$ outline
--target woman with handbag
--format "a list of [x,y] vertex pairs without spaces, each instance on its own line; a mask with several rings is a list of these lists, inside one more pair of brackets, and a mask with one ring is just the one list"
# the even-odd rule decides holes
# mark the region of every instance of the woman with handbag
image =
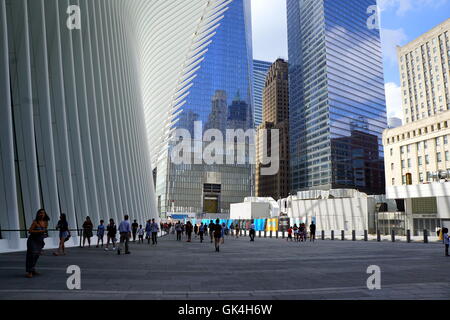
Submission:
[[30,235],[29,236],[27,242],[26,265],[26,278],[32,278],[33,276],[38,274],[35,270],[35,266],[43,248],[45,244],[44,240],[48,235],[48,221],[50,220],[44,209],[41,209],[37,212],[36,217],[28,231]]
[[62,255],[65,255],[65,242],[70,238],[70,234],[67,219],[65,214],[61,214],[58,223],[55,230],[59,230],[59,240],[60,238],[59,246],[57,251],[52,254],[56,256]]

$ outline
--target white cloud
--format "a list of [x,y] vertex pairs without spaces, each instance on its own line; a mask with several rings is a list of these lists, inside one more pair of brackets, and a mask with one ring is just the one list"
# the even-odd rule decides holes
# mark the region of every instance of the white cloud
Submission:
[[387,111],[388,118],[395,117],[402,119],[403,119],[402,101],[401,94],[401,87],[396,84],[397,83],[390,82],[385,84],[386,99]]
[[397,65],[397,52],[396,45],[403,45],[408,39],[407,35],[403,29],[387,29],[381,28],[381,40],[382,50],[384,57],[391,65],[393,67]]
[[287,39],[287,25],[286,0],[251,0],[252,10],[253,45],[254,58],[271,62],[280,57],[287,59],[288,58]]
[[390,10],[395,10],[397,16],[404,16],[408,12],[412,10],[419,10],[424,7],[438,8],[446,3],[450,0],[378,0],[378,4],[381,11]]

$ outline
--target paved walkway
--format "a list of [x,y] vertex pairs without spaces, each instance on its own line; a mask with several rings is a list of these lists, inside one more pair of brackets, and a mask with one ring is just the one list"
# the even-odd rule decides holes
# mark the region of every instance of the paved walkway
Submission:
[[[171,235],[159,240],[158,246],[131,244],[131,255],[121,255],[94,248],[73,248],[68,250],[68,256],[54,258],[48,250],[40,259],[36,268],[43,274],[32,279],[24,278],[25,253],[0,254],[0,299],[202,299],[213,300],[236,299],[259,299],[450,299],[450,258],[443,256],[443,245],[435,244],[335,241],[318,241],[314,243],[289,243],[281,239],[257,238],[253,244],[246,238],[235,239],[227,238],[220,253],[216,253],[208,238],[202,245],[197,239],[193,243],[177,242]],[[67,277],[66,270],[69,265],[78,265],[81,269],[81,291],[69,291],[66,286]],[[367,290],[366,281],[369,276],[366,272],[369,265],[378,265],[381,269],[382,290]]]

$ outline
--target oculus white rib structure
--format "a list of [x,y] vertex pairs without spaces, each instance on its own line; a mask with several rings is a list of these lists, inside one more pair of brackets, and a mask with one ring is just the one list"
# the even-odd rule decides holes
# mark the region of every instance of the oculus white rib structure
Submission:
[[[152,175],[151,160],[170,133],[170,128],[183,103],[209,44],[230,1],[222,0],[0,0],[0,250],[15,250],[24,248],[26,232],[7,231],[28,228],[38,208],[45,208],[51,219],[50,227],[56,225],[60,213],[66,213],[71,228],[80,227],[88,215],[96,225],[100,219],[114,218],[117,223],[126,214],[142,223],[157,216]],[[69,6],[79,6],[81,29],[69,30],[67,20],[72,13]],[[50,247],[57,244],[57,232],[51,232],[47,242]]]

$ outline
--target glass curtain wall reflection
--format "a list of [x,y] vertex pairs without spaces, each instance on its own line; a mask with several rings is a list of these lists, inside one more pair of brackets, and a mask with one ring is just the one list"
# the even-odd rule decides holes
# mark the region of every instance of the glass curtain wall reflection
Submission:
[[376,4],[376,0],[287,0],[290,74],[290,99],[291,155],[292,192],[311,189],[354,188],[369,194],[384,193],[384,173],[382,141],[382,132],[387,126],[382,59],[379,30],[368,27],[368,7]]
[[[241,129],[246,130],[254,127],[253,106],[253,87],[252,80],[253,70],[251,24],[250,0],[234,0],[230,4],[206,54],[191,88],[186,102],[177,118],[176,128],[182,128],[188,130],[192,138],[197,134],[195,123],[201,122],[201,134],[208,129],[217,129],[226,137],[226,129]],[[172,212],[193,213],[228,213],[230,204],[243,201],[244,197],[252,195],[253,186],[252,165],[222,164],[211,165],[201,164],[187,164],[177,165],[172,162],[170,156],[175,143],[171,142],[167,152],[158,160],[158,169],[156,191],[159,200],[162,216]],[[202,142],[203,149],[210,143]],[[254,148],[246,142],[246,148]]]

